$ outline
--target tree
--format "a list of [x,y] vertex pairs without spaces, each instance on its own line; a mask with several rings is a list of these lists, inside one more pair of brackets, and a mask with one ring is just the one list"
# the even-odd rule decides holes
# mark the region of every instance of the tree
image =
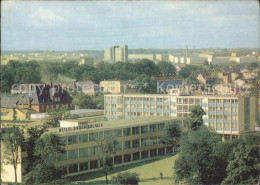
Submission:
[[139,93],[151,93],[156,92],[156,81],[151,79],[152,78],[146,75],[140,75],[140,76],[134,79],[133,82],[134,80],[134,85],[136,89]]
[[25,165],[26,164],[24,173],[26,174],[27,173],[33,169],[34,163],[40,159],[39,156],[34,155],[34,151],[35,145],[36,140],[40,138],[44,131],[44,129],[40,129],[36,127],[32,127],[28,129],[27,128],[27,132],[28,136],[25,143],[26,147],[25,146],[27,153],[28,157],[24,159],[27,159],[27,164],[25,160],[24,161]]
[[139,181],[140,182],[139,176],[140,175],[134,172],[130,173],[131,172],[125,172],[123,173],[119,173],[115,176],[112,176],[112,179],[113,183],[123,185],[138,185]]
[[178,121],[172,121],[174,122],[167,123],[165,128],[164,129],[164,133],[161,137],[161,141],[163,144],[170,145],[174,148],[176,147],[179,142],[181,135],[181,131],[180,126]]
[[101,163],[106,176],[106,182],[108,185],[108,180],[107,175],[108,177],[108,172],[112,170],[113,168],[113,156],[115,153],[115,146],[117,143],[117,142],[113,137],[109,137],[103,140],[98,141],[99,155],[99,159]]
[[164,61],[160,61],[162,62],[158,62],[157,65],[159,72],[160,75],[175,75],[176,73],[176,69],[172,64],[172,63]]
[[15,183],[17,183],[17,166],[20,162],[19,152],[21,155],[21,147],[24,143],[24,139],[25,140],[22,132],[20,128],[16,126],[14,126],[10,128],[4,128],[3,131],[1,138],[4,147],[3,154],[3,163],[13,165],[14,169],[15,177]]
[[95,102],[91,96],[83,93],[78,93],[77,95],[73,97],[73,102],[72,102],[74,106],[78,109],[96,109],[97,107],[97,102]]
[[[54,166],[53,164],[49,163],[37,163],[33,168],[33,170],[28,173],[28,174],[24,176],[23,184],[29,185],[34,184],[41,184],[45,183],[52,184],[49,182],[55,181],[53,180],[58,180],[62,179],[62,174],[61,170]],[[63,184],[65,183],[61,183],[59,184]]]
[[205,115],[205,111],[203,110],[201,106],[197,105],[193,106],[192,106],[190,110],[190,114],[188,118],[187,117],[187,122],[190,129],[192,130],[196,130],[203,125],[203,115]]
[[47,116],[44,120],[45,126],[49,128],[50,127],[58,127],[59,125],[59,120],[63,120],[71,117],[70,112],[65,106],[61,106],[63,107],[56,108],[55,110],[48,110],[47,112]]
[[219,162],[220,158],[213,153],[214,149],[218,143],[223,143],[220,136],[216,133],[209,130],[206,126],[202,126],[196,130],[191,130],[187,133],[183,135],[180,142],[181,144],[179,150],[179,158],[175,161],[174,166],[175,173],[177,182],[182,182],[186,184],[216,184],[220,183],[223,179],[216,172],[220,171],[221,166],[219,166]]
[[259,179],[260,167],[258,162],[259,152],[258,154],[259,148],[258,146],[259,138],[255,139],[251,137],[247,137],[249,138],[246,138],[237,145],[233,150],[234,156],[232,160],[229,163],[226,170],[227,172],[227,176],[222,183],[223,184],[257,184],[257,183]]
[[48,162],[48,159],[51,158],[55,158],[57,154],[64,153],[65,151],[65,147],[64,149],[65,144],[61,141],[60,136],[56,134],[47,134],[41,137],[42,138],[37,139],[35,143],[34,154],[40,158],[40,163],[44,163]]

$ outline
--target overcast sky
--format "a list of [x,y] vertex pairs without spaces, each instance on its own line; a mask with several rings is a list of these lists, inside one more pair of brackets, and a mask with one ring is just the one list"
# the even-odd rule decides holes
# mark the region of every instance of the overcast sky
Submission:
[[158,2],[96,2],[78,1],[74,2],[70,1],[56,2],[45,1],[35,2],[24,2],[15,1],[11,2],[2,2],[2,50],[96,50],[102,50],[113,45],[121,45],[128,44],[130,49],[139,48],[183,48],[187,45],[191,48],[224,48],[259,47],[259,5],[257,1],[248,2],[231,1],[225,2],[221,1],[209,2],[190,1],[186,2],[171,1]]

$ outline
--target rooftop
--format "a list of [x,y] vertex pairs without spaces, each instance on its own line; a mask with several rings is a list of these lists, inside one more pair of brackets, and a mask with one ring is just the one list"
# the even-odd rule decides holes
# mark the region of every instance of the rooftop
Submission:
[[158,123],[169,122],[173,120],[182,120],[181,118],[167,117],[158,117],[148,116],[146,117],[140,117],[136,118],[119,120],[115,120],[100,122],[86,124],[86,126],[89,128],[83,128],[85,127],[80,128],[81,126],[76,127],[60,128],[61,127],[51,128],[47,130],[49,131],[45,133],[69,133],[82,132],[93,131],[106,130],[120,128],[132,126],[137,126],[155,123]]

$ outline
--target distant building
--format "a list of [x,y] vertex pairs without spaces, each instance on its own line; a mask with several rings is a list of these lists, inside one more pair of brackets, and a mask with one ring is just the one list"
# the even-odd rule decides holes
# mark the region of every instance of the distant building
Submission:
[[251,63],[259,61],[258,60],[257,56],[247,56],[245,57],[237,57],[236,59],[236,63],[242,63],[240,64],[247,63]]
[[126,45],[124,46],[114,46],[110,48],[105,49],[104,54],[104,60],[110,62],[127,62],[128,60],[128,46]]
[[130,83],[132,83],[131,81],[115,80],[103,80],[105,81],[101,81],[100,84],[103,89],[103,93],[113,93],[111,94],[125,93],[128,88],[133,84]]
[[84,56],[86,57],[81,57],[80,60],[79,65],[83,65],[87,64],[91,66],[94,66],[94,61],[93,57]]
[[158,90],[163,90],[161,91],[169,92],[169,90],[177,87],[181,87],[182,85],[182,79],[180,79],[177,77],[172,75],[170,76],[154,76],[151,78],[157,82],[157,86]]
[[169,61],[169,55],[167,54],[156,54],[156,60],[161,61]]
[[77,89],[77,90],[81,91],[86,94],[93,96],[95,96],[100,95],[102,91],[101,86],[91,81],[85,81],[83,82],[76,82],[75,85]]
[[152,61],[156,59],[155,55],[153,54],[129,54],[128,57],[129,60],[138,60],[145,59],[152,60]]

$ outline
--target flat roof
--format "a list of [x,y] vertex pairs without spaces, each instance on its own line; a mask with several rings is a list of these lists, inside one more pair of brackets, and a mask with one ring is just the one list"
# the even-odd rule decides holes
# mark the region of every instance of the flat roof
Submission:
[[96,131],[114,129],[119,128],[123,128],[133,126],[137,126],[149,124],[164,122],[168,122],[174,120],[183,120],[183,118],[169,117],[161,117],[149,116],[145,116],[147,117],[142,117],[127,119],[119,120],[101,121],[93,123],[87,123],[85,126],[89,128],[84,128],[84,126],[68,127],[65,128],[63,127],[49,128],[46,134],[53,133],[60,133],[67,134],[79,132],[83,132]]
[[203,97],[201,96],[205,97],[205,96],[210,98],[217,97],[251,97],[248,95],[226,95],[216,94],[212,95],[210,94],[206,95],[208,94],[191,95],[179,95],[163,94],[145,94],[129,93],[119,93],[117,94],[106,94],[103,96],[122,96],[120,95],[127,96],[163,96],[180,97]]

